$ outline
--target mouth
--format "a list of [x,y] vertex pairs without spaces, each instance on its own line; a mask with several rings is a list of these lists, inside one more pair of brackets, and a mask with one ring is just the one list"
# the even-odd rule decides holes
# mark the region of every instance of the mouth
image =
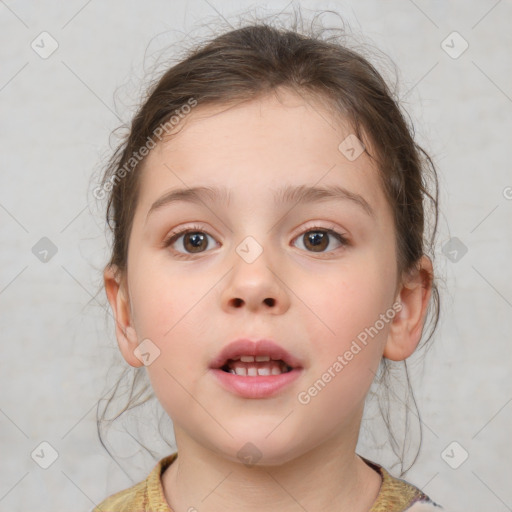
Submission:
[[227,390],[245,398],[264,398],[276,395],[280,390],[289,385],[302,374],[303,364],[301,360],[270,340],[259,340],[255,342],[247,339],[241,339],[227,345],[211,363],[210,368],[219,381]]
[[241,376],[245,376],[252,377],[261,376],[278,375],[292,371],[294,368],[281,359],[273,359],[269,356],[251,356],[245,355],[228,359],[227,362],[219,369],[225,372]]
[[248,339],[239,339],[227,345],[210,364],[210,369],[219,369],[225,372],[243,376],[276,375],[294,370],[302,368],[302,361],[271,340],[263,339],[256,341],[252,341]]

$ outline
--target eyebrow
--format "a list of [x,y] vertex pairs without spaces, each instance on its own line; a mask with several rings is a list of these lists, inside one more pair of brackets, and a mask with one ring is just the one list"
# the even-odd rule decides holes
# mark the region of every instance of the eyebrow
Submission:
[[[319,202],[333,200],[347,200],[352,202],[360,207],[369,215],[374,217],[375,213],[365,198],[342,187],[337,185],[325,186],[321,187],[315,186],[293,186],[289,185],[274,191],[274,204]],[[146,219],[155,211],[170,204],[182,201],[200,204],[205,204],[205,202],[216,202],[228,205],[230,201],[230,196],[229,191],[225,188],[199,186],[172,190],[156,200],[149,209]]]

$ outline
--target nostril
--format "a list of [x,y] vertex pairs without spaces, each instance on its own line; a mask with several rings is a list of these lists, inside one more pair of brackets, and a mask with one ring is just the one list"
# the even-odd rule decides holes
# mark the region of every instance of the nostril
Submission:
[[268,298],[264,300],[265,303],[270,306],[274,306],[275,302],[275,299],[271,298]]

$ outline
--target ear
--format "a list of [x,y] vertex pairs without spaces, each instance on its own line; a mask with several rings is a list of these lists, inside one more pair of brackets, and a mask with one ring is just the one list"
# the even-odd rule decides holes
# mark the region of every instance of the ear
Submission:
[[139,344],[135,330],[132,324],[132,316],[127,288],[126,281],[115,266],[107,266],[104,271],[104,283],[107,296],[109,302],[114,316],[116,327],[116,336],[119,348],[123,356],[127,363],[134,367],[139,367],[144,364],[135,356],[134,351]]
[[414,352],[421,338],[432,290],[433,274],[432,262],[427,256],[423,256],[419,261],[416,267],[403,275],[397,296],[397,303],[401,303],[401,307],[393,319],[388,336],[383,354],[388,359],[396,361],[404,360]]

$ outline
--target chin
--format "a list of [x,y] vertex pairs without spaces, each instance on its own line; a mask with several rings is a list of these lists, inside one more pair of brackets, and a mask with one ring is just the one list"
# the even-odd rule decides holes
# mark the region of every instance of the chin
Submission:
[[248,467],[277,466],[283,465],[295,459],[298,455],[298,449],[291,449],[289,442],[290,437],[280,440],[275,439],[271,441],[265,438],[266,433],[262,434],[260,430],[260,435],[252,437],[245,435],[237,441],[230,440],[229,446],[223,447],[220,452],[218,445],[216,451],[230,461],[240,463]]

